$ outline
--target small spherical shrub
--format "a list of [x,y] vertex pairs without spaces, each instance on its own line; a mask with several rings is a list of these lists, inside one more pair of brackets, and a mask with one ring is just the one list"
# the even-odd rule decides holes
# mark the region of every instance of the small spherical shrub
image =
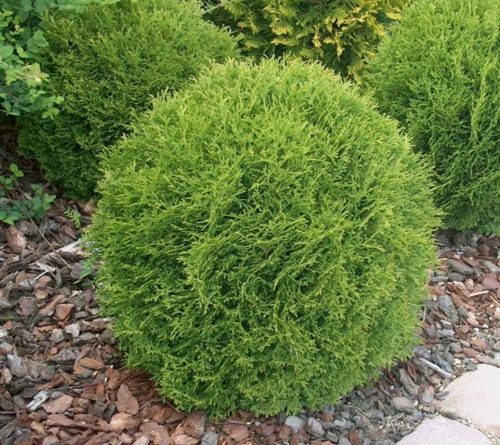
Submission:
[[358,78],[364,59],[373,55],[387,24],[399,18],[402,9],[408,4],[410,0],[293,0],[204,0],[207,16],[215,22],[227,25],[240,34],[240,41],[243,53],[254,57],[290,55],[307,60],[318,60],[342,74]]
[[400,121],[410,135],[419,151],[427,155],[433,165],[437,184],[436,201],[446,214],[445,224],[448,228],[463,229],[478,229],[484,232],[500,233],[500,3],[496,0],[419,0],[408,10],[400,24],[394,28],[391,36],[381,46],[379,53],[369,67],[365,77],[368,86],[373,88],[380,109]]
[[221,61],[237,54],[234,41],[228,33],[203,20],[200,5],[194,1],[163,0],[133,1],[123,0],[116,4],[92,6],[76,17],[46,15],[41,26],[49,46],[37,55],[42,68],[50,75],[46,88],[49,93],[64,97],[59,114],[52,119],[43,119],[38,115],[28,116],[22,120],[20,143],[22,149],[38,158],[48,178],[66,190],[68,196],[86,198],[93,194],[99,174],[98,165],[100,153],[126,132],[134,114],[146,110],[150,105],[152,98],[164,90],[175,91],[181,87],[204,66],[212,60]]
[[377,113],[370,100],[359,96],[357,91],[321,66],[266,61],[260,66],[233,62],[212,67],[196,83],[169,100],[155,102],[154,109],[134,125],[134,135],[120,142],[104,161],[106,173],[99,189],[101,198],[88,241],[102,262],[98,288],[104,311],[115,319],[114,330],[131,365],[146,369],[156,378],[162,395],[175,401],[182,410],[203,409],[218,417],[240,408],[267,415],[306,407],[319,408],[375,375],[378,369],[408,355],[416,341],[417,315],[429,266],[433,263],[434,253],[431,232],[436,223],[427,170],[393,122]]

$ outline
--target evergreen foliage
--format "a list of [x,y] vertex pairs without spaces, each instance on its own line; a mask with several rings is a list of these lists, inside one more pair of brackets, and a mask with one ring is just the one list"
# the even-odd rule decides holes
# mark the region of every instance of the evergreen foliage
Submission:
[[500,3],[496,0],[419,0],[408,10],[400,24],[394,30],[390,38],[383,43],[377,56],[370,65],[366,77],[367,84],[372,87],[381,110],[399,120],[406,129],[419,151],[427,155],[434,168],[437,184],[436,201],[446,213],[446,227],[462,230],[478,229],[486,233],[500,233]]
[[134,125],[134,132],[106,156],[104,178],[99,189],[102,197],[87,241],[103,263],[97,283],[104,312],[115,318],[114,331],[128,357],[129,365],[144,368],[156,377],[162,395],[175,401],[181,410],[204,409],[216,417],[240,409],[266,414],[298,410],[304,405],[317,409],[377,374],[378,369],[410,354],[416,341],[417,314],[424,294],[428,268],[435,258],[431,233],[437,222],[430,191],[428,171],[392,121],[376,112],[370,99],[360,97],[356,89],[317,64],[308,66],[294,61],[286,65],[270,60],[259,66],[234,62],[214,66],[202,74],[197,82],[166,101],[155,101],[153,109]]
[[385,35],[385,26],[392,21],[399,19],[402,8],[408,4],[409,0],[314,0],[209,0],[205,1],[208,17],[217,23],[223,23],[241,33],[241,45],[244,53],[255,57],[290,55],[307,60],[318,60],[342,74],[358,77],[365,58],[372,56],[381,37]]
[[205,65],[213,59],[220,61],[236,54],[235,44],[229,34],[202,20],[200,5],[196,1],[152,0],[135,2],[124,0],[115,4],[90,7],[75,18],[58,15],[45,16],[41,26],[49,45],[38,54],[39,65],[50,75],[45,88],[48,93],[64,97],[59,114],[53,118],[43,120],[36,114],[24,117],[19,144],[23,150],[33,154],[39,159],[48,179],[64,188],[70,197],[88,197],[92,195],[99,175],[98,170],[99,155],[105,147],[111,145],[126,131],[134,113],[143,111],[149,107],[153,96],[166,89],[173,91],[181,87]]

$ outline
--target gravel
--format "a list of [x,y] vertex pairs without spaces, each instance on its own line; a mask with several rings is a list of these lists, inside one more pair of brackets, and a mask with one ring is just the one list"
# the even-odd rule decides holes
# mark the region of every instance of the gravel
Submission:
[[284,423],[285,425],[290,427],[294,432],[298,432],[302,429],[303,429],[306,423],[305,419],[301,418],[297,416],[288,416],[285,421]]
[[[499,252],[500,240],[494,237],[480,238],[470,233],[465,235],[439,234],[439,241],[448,243],[440,255],[441,265],[431,276],[428,298],[422,311],[421,344],[414,349],[414,356],[391,369],[383,370],[378,381],[355,390],[321,410],[258,419],[244,412],[228,419],[187,428],[198,437],[190,437],[183,428],[188,416],[157,400],[153,384],[145,374],[122,367],[122,355],[116,350],[109,319],[101,318],[92,286],[75,278],[74,273],[84,260],[78,248],[79,229],[64,217],[63,209],[75,203],[62,202],[50,211],[46,220],[35,226],[28,222],[19,224],[9,234],[10,245],[0,243],[0,314],[10,314],[0,329],[0,443],[21,445],[31,443],[48,445],[71,439],[74,445],[110,443],[156,445],[155,438],[169,436],[173,445],[216,445],[220,443],[234,445],[234,437],[249,437],[244,440],[261,445],[315,443],[326,440],[336,445],[393,445],[416,428],[425,418],[435,416],[437,403],[451,380],[483,363],[500,366],[500,330],[499,290],[495,288],[500,272]],[[53,253],[66,245],[61,240],[72,242],[68,253]],[[93,442],[78,441],[79,436],[92,438]],[[64,409],[63,413],[47,414],[46,409],[56,411]],[[118,392],[125,382],[129,390],[121,390],[118,404]],[[85,428],[77,422],[85,418]],[[84,223],[91,219],[82,213]],[[457,238],[462,246],[455,247]]]

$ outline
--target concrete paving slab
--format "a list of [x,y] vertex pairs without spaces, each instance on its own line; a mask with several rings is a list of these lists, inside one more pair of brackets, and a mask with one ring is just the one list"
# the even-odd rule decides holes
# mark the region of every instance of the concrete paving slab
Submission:
[[489,365],[483,364],[478,366],[477,371],[466,373],[448,385],[445,390],[449,392],[445,399],[436,403],[438,410],[443,414],[449,417],[465,419],[467,423],[472,424],[484,432],[496,438],[500,438],[500,368]]
[[403,438],[397,445],[491,445],[489,439],[482,433],[457,421],[450,420],[440,416],[438,416],[423,421],[414,432]]

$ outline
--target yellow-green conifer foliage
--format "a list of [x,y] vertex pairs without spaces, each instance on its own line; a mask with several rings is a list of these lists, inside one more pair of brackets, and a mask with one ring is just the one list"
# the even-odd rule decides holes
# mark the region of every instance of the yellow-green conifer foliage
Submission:
[[112,5],[101,5],[90,7],[76,17],[68,17],[62,14],[46,15],[41,24],[48,46],[40,51],[36,59],[50,77],[44,86],[48,93],[64,97],[59,114],[52,119],[43,119],[37,113],[22,118],[21,149],[38,157],[48,179],[60,186],[72,197],[85,198],[92,196],[99,173],[98,166],[100,153],[125,133],[134,115],[149,108],[152,98],[165,90],[172,92],[183,86],[205,66],[213,60],[220,61],[237,54],[234,41],[228,33],[203,20],[200,5],[197,1],[159,0],[136,1],[122,0]]
[[419,306],[424,295],[428,269],[435,259],[432,234],[437,219],[431,196],[427,169],[391,120],[376,112],[370,100],[359,96],[357,90],[321,66],[266,61],[260,66],[233,62],[206,70],[197,82],[166,101],[160,100],[134,127],[134,134],[118,144],[105,160],[105,175],[99,189],[102,196],[89,236],[89,244],[102,262],[97,287],[105,313],[114,318],[114,331],[131,365],[144,368],[156,378],[161,394],[185,410],[202,409],[217,417],[242,408],[259,414],[275,414],[283,410],[296,411],[303,406],[320,409],[399,358],[409,356],[416,341]]
[[496,0],[419,0],[409,9],[390,37],[383,44],[365,76],[368,86],[373,88],[380,109],[400,121],[413,141],[417,150],[426,155],[433,167],[437,184],[436,201],[446,214],[445,222],[447,227],[461,230],[472,229],[500,234],[500,2]]
[[251,0],[205,0],[207,16],[216,22],[228,25],[241,36],[240,42],[243,53],[255,57],[288,55],[307,60],[317,60],[342,74],[358,78],[365,59],[372,56],[381,37],[385,36],[387,25],[399,19],[402,10],[410,0]]

